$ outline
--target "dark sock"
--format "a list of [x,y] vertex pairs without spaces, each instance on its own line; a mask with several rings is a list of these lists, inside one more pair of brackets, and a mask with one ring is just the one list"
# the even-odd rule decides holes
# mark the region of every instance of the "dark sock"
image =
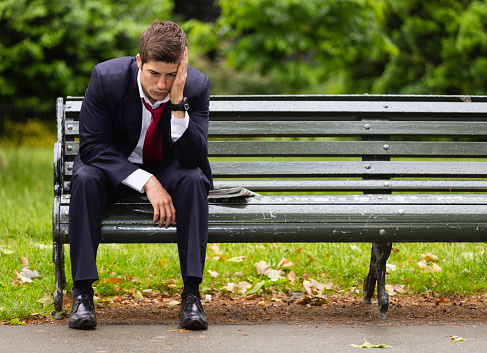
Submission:
[[92,283],[95,281],[89,280],[82,280],[80,281],[76,281],[74,284],[72,289],[73,293],[73,298],[77,298],[80,295],[86,295],[93,299],[94,294],[94,291],[92,287]]
[[181,296],[183,300],[185,298],[187,294],[191,293],[195,295],[199,298],[201,299],[200,293],[199,290],[199,285],[202,281],[202,279],[197,277],[188,277],[186,281],[185,283],[184,281],[184,287],[182,295]]

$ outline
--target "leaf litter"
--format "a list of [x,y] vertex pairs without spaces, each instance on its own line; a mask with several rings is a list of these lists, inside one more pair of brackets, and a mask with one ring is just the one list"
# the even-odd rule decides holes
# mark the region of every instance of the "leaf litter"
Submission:
[[[203,295],[203,305],[210,324],[254,324],[265,323],[288,324],[307,324],[311,323],[328,327],[335,324],[388,326],[405,325],[468,324],[487,324],[487,293],[480,296],[468,296],[452,295],[440,301],[440,297],[433,292],[414,296],[391,296],[387,321],[378,318],[377,302],[373,299],[372,304],[365,304],[362,297],[343,292],[336,292],[320,296],[309,296],[305,292],[275,293],[271,295],[247,294],[239,294],[237,286],[234,292],[213,291],[209,300]],[[98,322],[105,324],[132,324],[179,325],[180,296],[154,290],[149,296],[142,299],[135,299],[133,294],[128,292],[114,297],[99,296],[95,303]],[[67,325],[68,315],[61,320],[55,320],[51,315],[41,316],[22,318],[28,324],[47,322],[54,325]],[[65,312],[70,313],[72,302],[67,301],[63,305]]]

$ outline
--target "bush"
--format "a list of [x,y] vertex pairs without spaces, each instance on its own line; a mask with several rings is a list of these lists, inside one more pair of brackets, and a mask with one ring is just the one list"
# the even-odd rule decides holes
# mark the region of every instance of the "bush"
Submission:
[[4,126],[4,133],[0,140],[0,143],[4,146],[10,146],[8,147],[17,146],[40,147],[47,147],[52,146],[56,140],[56,129],[53,123],[43,122],[37,119],[30,119],[23,123],[16,122],[9,120],[5,121]]

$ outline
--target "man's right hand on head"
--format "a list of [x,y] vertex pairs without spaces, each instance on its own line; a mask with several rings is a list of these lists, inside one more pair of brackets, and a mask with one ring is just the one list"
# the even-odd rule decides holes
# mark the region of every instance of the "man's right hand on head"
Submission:
[[144,186],[145,191],[149,201],[153,207],[154,211],[153,223],[158,223],[158,226],[161,227],[165,224],[165,228],[167,229],[171,223],[174,225],[176,224],[176,211],[172,201],[171,197],[168,193],[162,186],[155,176],[152,176],[147,182]]

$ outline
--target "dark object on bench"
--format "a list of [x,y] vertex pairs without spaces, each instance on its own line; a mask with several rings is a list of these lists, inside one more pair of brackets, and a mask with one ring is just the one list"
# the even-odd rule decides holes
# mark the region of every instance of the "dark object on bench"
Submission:
[[[370,270],[364,281],[364,300],[370,303],[377,283],[378,301],[381,316],[385,318],[389,299],[385,289],[385,268],[393,242],[482,242],[486,240],[487,216],[487,191],[487,163],[481,158],[487,158],[487,97],[431,96],[395,96],[354,95],[344,96],[215,96],[211,98],[209,156],[214,157],[231,157],[233,161],[212,161],[216,187],[245,187],[260,194],[278,191],[280,196],[260,196],[243,199],[226,199],[210,203],[209,242],[372,242]],[[70,183],[73,161],[78,149],[78,120],[82,97],[57,100],[58,138],[54,148],[53,260],[56,268],[55,310],[60,313],[65,282],[63,244],[68,243],[68,226]],[[103,218],[101,243],[176,242],[175,228],[161,229],[152,224],[152,208],[144,196],[123,199],[107,209]]]

